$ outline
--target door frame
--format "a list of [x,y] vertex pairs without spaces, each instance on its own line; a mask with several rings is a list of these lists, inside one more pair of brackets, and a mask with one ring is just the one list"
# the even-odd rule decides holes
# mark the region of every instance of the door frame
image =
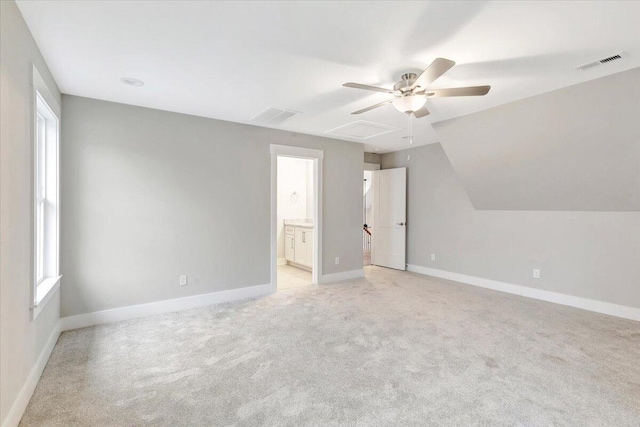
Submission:
[[312,160],[313,166],[313,179],[314,201],[313,205],[314,217],[314,226],[313,230],[314,246],[312,277],[312,284],[318,284],[319,280],[322,276],[322,200],[322,178],[324,151],[322,150],[303,148],[299,147],[275,144],[270,144],[271,164],[271,237],[270,247],[271,249],[270,266],[270,283],[272,292],[277,292],[277,157],[288,157]]

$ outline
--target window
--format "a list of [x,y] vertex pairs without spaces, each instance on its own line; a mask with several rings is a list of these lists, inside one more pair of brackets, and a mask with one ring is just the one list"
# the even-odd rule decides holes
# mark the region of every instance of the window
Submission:
[[46,195],[46,122],[43,116],[37,112],[36,143],[36,214],[36,276],[36,283],[41,283],[44,278],[44,222]]
[[36,88],[35,97],[34,152],[34,248],[33,255],[34,269],[33,308],[36,315],[59,284],[60,275],[59,270],[59,181],[58,177],[59,169],[59,148],[58,143],[59,121],[41,93]]

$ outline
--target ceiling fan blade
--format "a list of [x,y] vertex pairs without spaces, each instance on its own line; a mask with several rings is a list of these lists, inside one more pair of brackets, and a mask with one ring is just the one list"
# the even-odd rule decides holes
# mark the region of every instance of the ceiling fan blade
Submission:
[[415,89],[417,87],[426,88],[434,81],[441,76],[451,68],[455,65],[455,62],[447,59],[441,58],[436,58],[422,73],[411,86],[411,89]]
[[430,113],[426,107],[427,106],[424,106],[418,110],[414,111],[413,113],[416,118],[419,118],[424,117],[430,114]]
[[353,88],[366,90],[387,93],[395,94],[397,92],[391,89],[383,88],[367,85],[356,83],[350,82],[342,84],[344,87],[348,87]]
[[374,109],[393,102],[393,98],[392,100],[388,100],[371,106],[365,108],[351,113],[351,114],[355,115],[356,114],[360,114]]
[[459,88],[432,89],[425,91],[424,94],[428,97],[443,97],[466,96],[482,96],[487,94],[492,86],[486,85],[484,86],[463,87]]

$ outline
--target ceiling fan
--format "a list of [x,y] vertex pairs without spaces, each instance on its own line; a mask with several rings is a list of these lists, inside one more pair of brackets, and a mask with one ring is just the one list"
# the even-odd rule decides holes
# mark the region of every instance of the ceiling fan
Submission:
[[354,112],[351,114],[360,114],[391,103],[399,111],[408,114],[413,114],[417,119],[426,116],[430,113],[425,106],[427,98],[461,96],[484,96],[490,91],[490,85],[428,90],[428,86],[455,65],[454,61],[442,58],[436,58],[419,76],[414,73],[407,73],[401,76],[401,80],[394,85],[393,89],[389,89],[356,83],[344,83],[343,86],[348,87],[392,94],[395,98],[365,108]]

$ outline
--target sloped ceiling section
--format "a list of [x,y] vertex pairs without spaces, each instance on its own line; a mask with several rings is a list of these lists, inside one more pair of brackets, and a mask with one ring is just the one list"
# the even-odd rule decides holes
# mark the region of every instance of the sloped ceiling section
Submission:
[[539,95],[469,115],[440,122],[433,125],[444,149],[476,209],[485,210],[607,211],[640,211],[640,67],[627,71]]

